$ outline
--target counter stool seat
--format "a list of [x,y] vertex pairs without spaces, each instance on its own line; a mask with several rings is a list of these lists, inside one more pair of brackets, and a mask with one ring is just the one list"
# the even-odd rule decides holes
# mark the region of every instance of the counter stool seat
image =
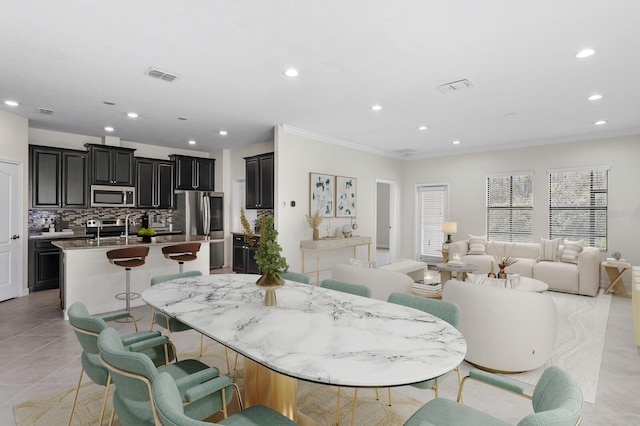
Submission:
[[106,255],[110,263],[120,267],[124,267],[126,272],[126,288],[125,292],[116,294],[115,297],[126,302],[126,311],[130,313],[130,301],[140,297],[140,293],[132,293],[130,290],[130,272],[132,268],[141,266],[145,264],[145,259],[149,252],[149,246],[133,246],[124,248],[111,250],[106,252]]
[[188,261],[192,261],[197,259],[197,253],[200,249],[201,244],[198,242],[193,242],[189,243],[184,243],[167,246],[162,247],[162,252],[165,258],[179,262],[179,272],[183,272],[183,266],[184,262]]

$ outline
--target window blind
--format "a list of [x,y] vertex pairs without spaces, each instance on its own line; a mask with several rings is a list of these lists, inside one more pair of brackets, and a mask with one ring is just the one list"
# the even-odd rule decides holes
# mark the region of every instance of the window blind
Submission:
[[582,240],[585,245],[599,248],[603,250],[607,250],[607,220],[608,198],[608,167],[603,167],[589,169],[572,169],[549,171],[549,237],[573,240]]
[[417,187],[418,212],[417,213],[420,231],[420,239],[418,243],[419,258],[426,257],[440,257],[444,235],[441,230],[442,222],[445,221],[445,217],[447,202],[447,187],[443,185],[436,185],[432,186],[422,185]]
[[532,242],[533,213],[532,172],[523,172],[507,174],[492,175],[487,178],[487,238],[491,240],[513,242]]

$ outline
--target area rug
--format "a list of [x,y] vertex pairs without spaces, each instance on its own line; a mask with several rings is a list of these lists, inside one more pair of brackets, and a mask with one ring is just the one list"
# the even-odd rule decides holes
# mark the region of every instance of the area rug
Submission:
[[603,294],[601,289],[600,294],[595,297],[581,296],[556,292],[548,292],[555,302],[558,314],[558,332],[554,349],[550,360],[538,369],[527,372],[507,375],[512,378],[534,386],[544,370],[550,366],[557,366],[569,372],[581,387],[585,402],[596,403],[597,387],[604,346],[611,299],[611,294]]

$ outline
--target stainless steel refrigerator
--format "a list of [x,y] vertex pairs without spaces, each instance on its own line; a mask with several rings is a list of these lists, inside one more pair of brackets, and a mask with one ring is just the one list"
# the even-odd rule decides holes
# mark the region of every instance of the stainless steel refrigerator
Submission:
[[[201,235],[209,236],[210,239],[220,240],[224,239],[223,218],[223,193],[215,192],[191,191],[176,191],[172,216],[172,221],[174,229],[183,230],[186,234]],[[220,268],[224,266],[224,245],[223,241],[219,241],[210,243],[210,268]]]

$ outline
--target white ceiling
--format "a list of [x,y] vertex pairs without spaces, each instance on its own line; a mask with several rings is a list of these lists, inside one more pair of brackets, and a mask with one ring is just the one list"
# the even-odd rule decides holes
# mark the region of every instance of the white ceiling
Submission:
[[[24,0],[3,2],[0,23],[0,100],[14,99],[21,103],[17,108],[0,104],[1,109],[29,118],[31,127],[102,137],[108,124],[117,130],[111,134],[124,140],[170,147],[211,151],[273,140],[273,125],[285,124],[392,155],[408,150],[414,156],[431,156],[640,133],[640,1],[636,0],[413,0],[256,0],[252,1],[176,0]],[[442,94],[436,88],[441,84],[467,78],[474,86],[464,91]],[[144,74],[151,67],[181,75],[173,84],[151,78]],[[595,56],[576,60],[575,53],[586,46],[596,50]],[[295,78],[284,77],[283,70],[295,66],[301,74]],[[56,111],[50,116],[35,113],[38,106]],[[594,92],[604,95],[600,101],[586,100]],[[136,120],[125,117],[128,110],[141,114]],[[374,103],[383,106],[381,112],[369,110]],[[185,144],[189,138],[199,142],[193,147]],[[603,119],[607,124],[594,127],[594,121]],[[223,137],[216,132],[225,128],[230,134]]]

